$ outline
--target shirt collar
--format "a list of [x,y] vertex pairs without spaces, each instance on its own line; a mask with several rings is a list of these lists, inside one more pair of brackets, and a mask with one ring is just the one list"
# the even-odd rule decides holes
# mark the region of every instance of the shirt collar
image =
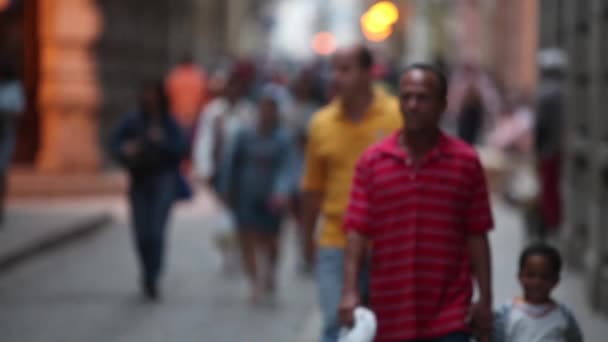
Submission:
[[[382,153],[401,159],[409,159],[409,153],[400,145],[400,137],[403,130],[399,130],[387,138],[379,147]],[[424,157],[424,161],[444,157],[453,155],[450,142],[452,140],[442,131],[440,131],[440,135],[437,145]]]

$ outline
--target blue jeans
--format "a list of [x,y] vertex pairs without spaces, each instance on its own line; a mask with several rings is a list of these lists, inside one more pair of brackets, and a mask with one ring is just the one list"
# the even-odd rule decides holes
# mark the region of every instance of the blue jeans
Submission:
[[154,284],[156,283],[162,270],[164,250],[165,232],[171,207],[176,197],[176,180],[174,172],[163,172],[157,175],[134,180],[130,192],[131,212],[132,216],[135,245],[142,272],[143,281]]
[[[337,342],[341,327],[338,315],[338,309],[342,294],[343,282],[344,252],[341,248],[319,248],[317,255],[316,272],[320,304],[322,315],[322,323],[321,342]],[[360,277],[360,288],[363,295],[362,300],[367,293],[367,271],[362,271]]]
[[338,310],[343,284],[343,276],[344,254],[343,249],[331,248],[319,248],[317,255],[316,269],[320,306],[322,314],[322,327],[321,342],[336,342],[339,336],[340,328],[338,317]]

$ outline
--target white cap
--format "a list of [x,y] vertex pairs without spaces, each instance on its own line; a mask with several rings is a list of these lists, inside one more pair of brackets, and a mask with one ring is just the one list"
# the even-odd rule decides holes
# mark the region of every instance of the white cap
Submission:
[[376,334],[377,326],[376,316],[372,311],[364,307],[357,307],[354,312],[354,325],[350,328],[343,327],[341,331],[338,342],[373,342]]

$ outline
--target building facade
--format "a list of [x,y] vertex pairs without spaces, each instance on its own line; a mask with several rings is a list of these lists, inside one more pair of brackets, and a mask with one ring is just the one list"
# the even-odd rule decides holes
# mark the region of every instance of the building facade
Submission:
[[605,110],[608,101],[608,8],[608,1],[604,0],[575,1],[571,0],[542,0],[540,19],[540,47],[561,47],[568,53],[569,65],[567,69],[566,121],[565,126],[564,195],[566,211],[562,240],[566,258],[569,264],[582,271],[587,283],[589,301],[594,308],[608,313],[608,127]]
[[251,42],[260,41],[264,23],[258,19],[270,1],[260,0],[239,1],[171,0],[149,1],[136,0],[12,0],[7,8],[0,9],[0,55],[10,57],[24,82],[27,90],[28,109],[21,118],[15,163],[40,172],[53,173],[96,173],[112,162],[106,152],[111,128],[118,118],[135,107],[137,87],[145,80],[163,79],[170,67],[186,55],[192,55],[201,65],[210,65],[226,57],[236,57],[252,53],[256,46]]

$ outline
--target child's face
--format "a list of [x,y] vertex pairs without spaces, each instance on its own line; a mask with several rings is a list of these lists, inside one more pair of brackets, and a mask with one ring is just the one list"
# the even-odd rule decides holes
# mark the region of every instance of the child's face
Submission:
[[559,280],[558,275],[555,274],[550,262],[545,256],[534,254],[529,256],[528,256],[519,275],[519,279],[524,291],[525,298],[528,302],[535,303],[545,303],[549,301],[551,292],[557,284]]

